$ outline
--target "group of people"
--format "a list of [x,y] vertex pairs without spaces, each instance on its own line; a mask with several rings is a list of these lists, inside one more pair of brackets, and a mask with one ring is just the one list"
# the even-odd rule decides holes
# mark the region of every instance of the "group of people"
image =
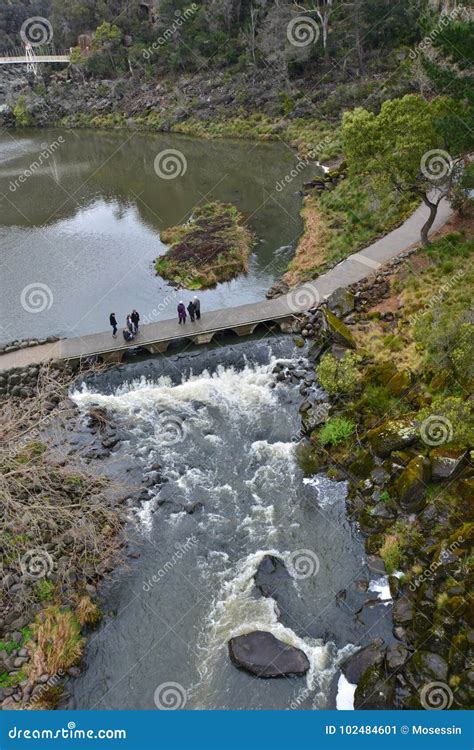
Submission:
[[[140,317],[138,311],[134,309],[132,312],[127,315],[125,325],[122,332],[124,339],[128,342],[133,340],[138,333]],[[113,339],[117,337],[118,324],[117,323],[116,314],[112,312],[109,318],[110,324],[112,327],[112,333]]]
[[[201,314],[200,301],[198,297],[194,296],[193,300],[186,307],[183,301],[180,301],[177,307],[179,325],[186,322],[188,312],[191,320],[191,321],[200,320]],[[123,336],[126,342],[133,341],[138,333],[140,317],[139,313],[134,309],[131,313],[127,315],[125,325],[123,329]],[[117,338],[118,325],[115,312],[111,312],[109,319],[112,329],[112,334],[113,338]]]
[[200,301],[197,296],[194,296],[193,300],[190,301],[187,307],[187,309],[183,301],[180,301],[177,307],[178,316],[178,320],[179,324],[183,323],[184,324],[186,323],[187,313],[188,312],[192,323],[196,320],[200,320],[201,315],[200,308]]

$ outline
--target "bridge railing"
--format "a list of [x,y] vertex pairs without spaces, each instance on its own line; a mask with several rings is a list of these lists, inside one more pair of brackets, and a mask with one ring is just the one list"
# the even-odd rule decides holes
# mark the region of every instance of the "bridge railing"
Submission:
[[[56,45],[49,44],[37,46],[32,48],[33,55],[36,57],[41,56],[70,56],[72,50],[68,49],[59,49],[54,46]],[[20,46],[16,47],[11,47],[0,51],[0,58],[11,58],[26,57],[26,51],[24,46]]]

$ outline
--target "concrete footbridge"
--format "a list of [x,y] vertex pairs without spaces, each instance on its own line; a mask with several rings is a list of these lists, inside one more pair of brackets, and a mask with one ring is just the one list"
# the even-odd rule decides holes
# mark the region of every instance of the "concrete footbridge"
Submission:
[[[139,346],[153,354],[166,352],[171,342],[186,339],[194,344],[209,343],[218,333],[233,332],[239,336],[251,335],[260,324],[270,329],[284,329],[294,321],[296,316],[320,305],[339,287],[347,287],[362,280],[379,269],[381,265],[409,249],[420,236],[420,230],[427,217],[427,208],[422,204],[402,225],[364,250],[355,253],[315,280],[296,287],[288,293],[277,298],[208,312],[203,306],[201,319],[193,323],[188,319],[184,325],[179,325],[176,317],[141,326],[138,336],[131,342],[125,342],[120,331],[116,340],[111,336],[111,328],[106,332],[62,339],[54,343],[40,345],[3,353],[0,357],[0,371],[45,362],[53,359],[76,362],[96,357],[105,362],[120,362],[129,348]],[[432,231],[436,231],[448,221],[452,211],[447,201],[442,201]]]

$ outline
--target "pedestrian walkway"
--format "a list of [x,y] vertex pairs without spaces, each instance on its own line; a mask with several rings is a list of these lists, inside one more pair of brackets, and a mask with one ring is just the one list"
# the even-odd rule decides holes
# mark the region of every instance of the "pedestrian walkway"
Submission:
[[[152,353],[165,352],[171,341],[188,338],[195,344],[209,343],[217,332],[233,331],[239,335],[250,335],[260,323],[281,325],[292,320],[296,314],[304,312],[322,302],[337,288],[349,286],[367,277],[387,261],[401,254],[419,241],[421,228],[426,221],[428,210],[423,203],[402,225],[365,249],[352,255],[315,280],[294,288],[287,294],[274,299],[212,311],[203,310],[201,319],[193,323],[189,321],[184,325],[179,325],[176,318],[140,326],[140,336],[128,345],[121,337],[113,339],[109,331],[85,336],[63,339],[58,342],[15,351],[0,355],[0,370],[40,363],[51,359],[76,360],[97,355],[105,361],[119,361],[130,346],[142,346]],[[440,205],[432,232],[439,230],[448,220],[452,213],[449,203],[445,199]]]

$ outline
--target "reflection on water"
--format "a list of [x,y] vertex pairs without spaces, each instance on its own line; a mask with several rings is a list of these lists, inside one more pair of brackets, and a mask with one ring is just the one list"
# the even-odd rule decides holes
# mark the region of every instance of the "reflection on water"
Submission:
[[[154,275],[151,261],[166,250],[158,236],[163,228],[187,220],[196,204],[215,199],[235,203],[244,214],[258,239],[247,275],[201,294],[204,310],[261,300],[274,279],[284,270],[301,230],[299,189],[303,181],[311,178],[317,168],[309,167],[280,193],[274,187],[295,165],[295,155],[285,144],[238,141],[207,141],[167,134],[153,135],[140,133],[44,130],[0,135],[0,247],[2,306],[0,340],[50,334],[72,335],[107,330],[108,315],[113,308],[120,322],[133,306],[149,317],[162,301],[161,318],[173,317],[177,301],[166,282]],[[161,179],[153,169],[156,155],[168,147],[182,151],[188,164],[185,174],[172,180]],[[21,303],[21,293],[26,284],[42,283],[50,287],[53,304],[40,312],[25,310]],[[53,142],[59,145],[40,160],[40,151]],[[20,183],[19,175],[30,169],[29,177]]]

